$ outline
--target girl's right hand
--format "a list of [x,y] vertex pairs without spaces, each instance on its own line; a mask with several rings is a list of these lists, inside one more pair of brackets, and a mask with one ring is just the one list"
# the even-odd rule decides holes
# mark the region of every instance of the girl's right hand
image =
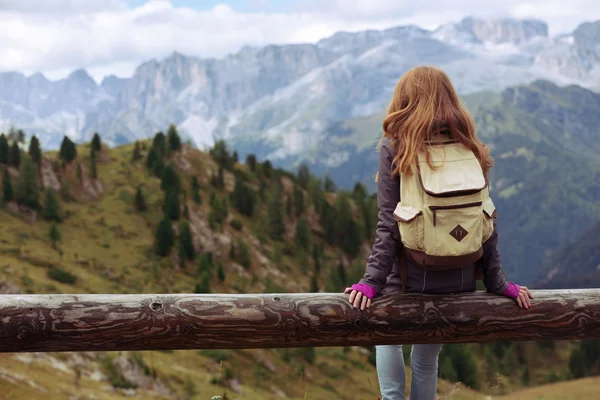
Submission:
[[531,303],[530,299],[534,298],[533,294],[529,291],[527,287],[521,285],[518,296],[516,299],[519,306],[519,307],[527,309],[531,307]]

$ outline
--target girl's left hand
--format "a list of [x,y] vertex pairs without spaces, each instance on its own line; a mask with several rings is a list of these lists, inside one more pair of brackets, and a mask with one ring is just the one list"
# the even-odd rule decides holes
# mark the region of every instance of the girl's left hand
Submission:
[[517,300],[518,305],[522,308],[528,309],[531,305],[531,301],[530,299],[534,298],[533,294],[529,291],[527,287],[523,286],[521,286],[519,292],[519,294],[516,300]]
[[371,299],[364,295],[360,291],[354,290],[350,288],[346,288],[344,292],[346,294],[350,293],[349,300],[350,303],[353,303],[354,308],[358,308],[360,306],[360,310],[365,310],[365,307],[368,308],[371,306]]

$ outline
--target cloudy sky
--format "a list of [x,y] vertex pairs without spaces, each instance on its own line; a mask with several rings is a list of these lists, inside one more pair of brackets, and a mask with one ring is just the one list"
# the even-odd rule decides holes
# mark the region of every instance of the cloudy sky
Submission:
[[600,19],[600,0],[301,0],[35,0],[0,0],[0,71],[15,70],[26,73],[41,72],[54,79],[61,78],[76,68],[86,68],[97,81],[109,73],[125,77],[131,75],[138,64],[152,58],[160,59],[176,51],[200,57],[221,57],[246,45],[258,46],[270,43],[314,42],[339,30],[354,31],[368,29],[381,29],[396,25],[412,24],[431,29],[448,22],[457,21],[469,15],[487,18],[513,17],[542,19],[549,23],[551,34],[569,32],[582,22]]

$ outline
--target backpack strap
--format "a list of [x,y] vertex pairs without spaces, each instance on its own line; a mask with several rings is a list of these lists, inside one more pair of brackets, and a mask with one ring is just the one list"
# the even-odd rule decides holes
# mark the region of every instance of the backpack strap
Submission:
[[406,257],[403,245],[398,251],[399,266],[402,286],[402,292],[405,293],[407,292],[407,266]]

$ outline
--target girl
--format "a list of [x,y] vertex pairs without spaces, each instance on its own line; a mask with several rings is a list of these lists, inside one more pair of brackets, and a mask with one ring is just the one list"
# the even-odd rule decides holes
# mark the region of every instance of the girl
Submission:
[[[377,294],[399,292],[404,288],[405,292],[441,293],[476,291],[476,263],[457,268],[429,270],[419,267],[403,248],[394,212],[400,200],[400,175],[410,175],[418,160],[418,153],[426,154],[429,163],[430,143],[440,140],[457,142],[471,151],[480,165],[486,180],[493,161],[486,148],[477,137],[473,118],[461,103],[448,76],[442,71],[434,67],[422,66],[411,70],[401,77],[395,89],[383,126],[379,166],[377,177],[379,218],[376,237],[363,279],[345,291],[354,307],[363,310],[370,307],[372,300]],[[501,266],[497,246],[498,238],[494,222],[490,227],[491,236],[482,244],[483,256],[480,261],[483,268],[483,280],[488,292],[515,298],[520,307],[529,308],[532,295],[527,288],[506,282]],[[418,344],[412,346],[411,358],[412,380],[410,391],[410,400],[434,400],[437,387],[438,358],[442,344]],[[405,372],[401,345],[376,346],[376,366],[383,400],[404,400]],[[399,251],[404,260],[397,257]],[[404,283],[401,278],[402,274],[406,277]]]

